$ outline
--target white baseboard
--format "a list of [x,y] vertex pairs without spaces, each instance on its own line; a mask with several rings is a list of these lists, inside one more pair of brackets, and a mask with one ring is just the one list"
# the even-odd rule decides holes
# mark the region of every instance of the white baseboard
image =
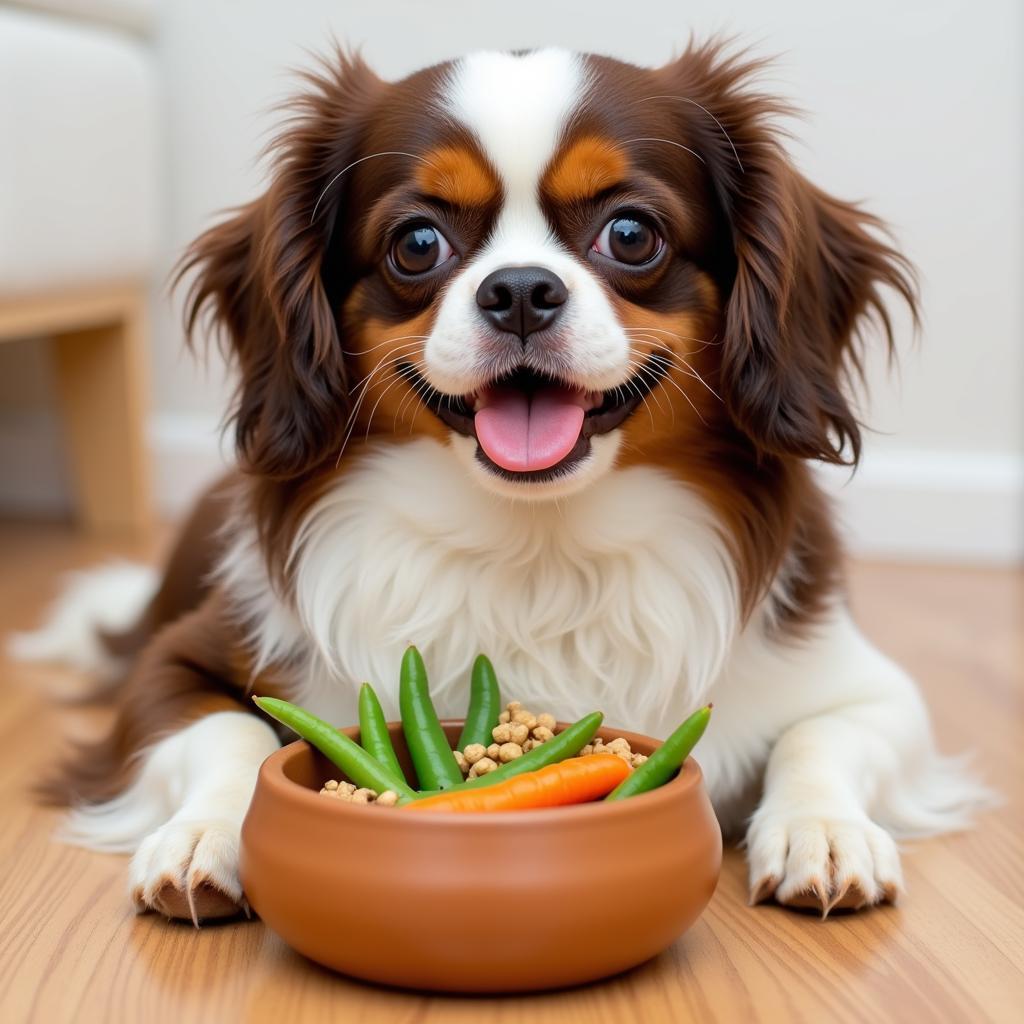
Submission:
[[[1024,461],[1011,453],[954,453],[898,449],[869,452],[857,473],[823,466],[819,474],[826,489],[834,495],[851,552],[862,557],[973,563],[1008,564],[1024,562]],[[169,517],[182,515],[202,488],[230,463],[231,437],[222,439],[218,422],[205,416],[163,413],[151,419],[150,434],[154,457],[155,498],[160,512]],[[31,424],[20,421],[14,430],[0,416],[0,511],[22,515],[59,515],[70,510],[71,501],[62,466],[60,441],[55,422],[48,416],[33,416]]]
[[868,453],[852,479],[848,470],[835,467],[820,467],[820,479],[834,497],[845,529],[848,549],[859,556],[927,561],[1007,564],[1024,562],[1024,459],[1010,453],[967,452],[959,453],[897,449]]

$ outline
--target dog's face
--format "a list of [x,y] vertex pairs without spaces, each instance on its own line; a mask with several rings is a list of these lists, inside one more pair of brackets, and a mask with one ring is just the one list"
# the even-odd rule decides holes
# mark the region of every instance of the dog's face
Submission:
[[752,69],[705,46],[656,71],[562,51],[475,55],[387,85],[361,64],[343,60],[299,102],[299,118],[281,138],[276,178],[266,196],[198,240],[191,259],[202,268],[193,293],[193,317],[208,299],[227,328],[242,372],[237,434],[243,465],[261,475],[289,479],[336,464],[343,448],[369,435],[431,434],[450,442],[480,485],[514,497],[535,498],[572,492],[624,462],[695,463],[727,441],[763,456],[839,459],[847,445],[856,456],[858,428],[839,386],[858,316],[878,306],[878,283],[910,293],[899,258],[873,235],[871,218],[814,190],[788,163],[770,120],[781,109],[744,84]]
[[623,445],[644,450],[714,400],[697,364],[712,370],[702,351],[713,343],[720,312],[713,268],[727,234],[699,156],[682,142],[675,96],[664,97],[657,74],[555,50],[525,55],[479,54],[432,75],[394,105],[397,117],[371,143],[408,154],[370,159],[361,173],[375,184],[354,186],[369,211],[354,240],[364,272],[345,303],[345,337],[358,339],[356,362],[372,430],[385,430],[428,421],[424,428],[443,426],[470,473],[484,486],[518,497],[560,494],[583,485],[614,465]]

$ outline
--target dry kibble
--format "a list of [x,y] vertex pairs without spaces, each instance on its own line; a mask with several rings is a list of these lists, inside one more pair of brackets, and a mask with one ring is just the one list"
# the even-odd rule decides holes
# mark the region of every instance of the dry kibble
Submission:
[[507,723],[496,726],[492,731],[492,737],[495,742],[499,744],[503,743],[510,742],[512,737],[512,726]]
[[469,770],[469,763],[463,753],[457,750],[453,752],[454,758],[461,772],[464,774]]
[[524,724],[513,724],[508,727],[509,731],[509,742],[515,743],[521,745],[526,741],[529,736],[529,728]]
[[493,760],[497,760],[500,744],[496,743],[492,743],[487,747],[486,756]]
[[641,754],[633,754],[631,762],[633,767],[637,768],[648,760],[648,756]]
[[607,749],[611,752],[617,753],[623,751],[627,753],[631,752],[630,744],[624,737],[618,737],[607,743]]
[[540,745],[539,741],[531,738],[526,740],[522,746],[523,752],[526,753],[533,749],[536,746]]
[[477,777],[487,774],[499,767],[496,761],[489,757],[485,757],[473,765],[470,771],[470,777]]
[[582,756],[586,756],[590,755],[594,753],[594,744],[587,744],[580,750],[579,755]]
[[510,716],[513,716],[522,709],[522,703],[519,701],[511,701],[506,705],[506,709]]
[[525,725],[528,731],[534,729],[538,723],[535,716],[530,711],[522,710],[513,714],[511,719],[512,723],[517,724]]
[[507,763],[523,755],[523,749],[519,744],[512,742],[501,744],[498,754],[498,758],[501,763]]
[[469,765],[473,765],[486,755],[487,749],[481,744],[468,744],[463,752],[464,757]]
[[537,728],[545,728],[549,730],[553,733],[556,725],[556,718],[551,714],[546,712],[537,716]]
[[543,743],[553,738],[554,734],[552,730],[548,727],[543,725],[537,725],[532,731],[533,738],[539,743]]
[[327,796],[340,801],[367,804],[379,803],[383,806],[395,806],[398,802],[399,798],[397,793],[389,790],[379,794],[370,788],[357,788],[351,783],[334,780],[328,780],[320,790],[320,795]]
[[509,723],[511,715],[508,711],[502,711],[499,715],[499,724],[505,724]]

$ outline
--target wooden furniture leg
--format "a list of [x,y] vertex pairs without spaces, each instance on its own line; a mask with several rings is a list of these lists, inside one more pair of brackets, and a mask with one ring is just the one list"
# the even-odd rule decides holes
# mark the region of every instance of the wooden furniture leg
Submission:
[[119,316],[110,323],[63,331],[54,337],[56,384],[65,425],[80,522],[89,530],[104,533],[145,533],[151,525],[150,486],[144,410],[145,380],[142,350],[145,336],[145,305],[141,295],[125,304]]

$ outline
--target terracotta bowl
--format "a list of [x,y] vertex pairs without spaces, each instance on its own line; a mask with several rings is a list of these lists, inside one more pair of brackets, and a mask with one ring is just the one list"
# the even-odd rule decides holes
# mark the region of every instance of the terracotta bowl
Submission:
[[[712,896],[720,871],[722,839],[697,763],[690,758],[677,778],[662,788],[619,803],[476,815],[403,813],[401,809],[347,804],[318,795],[323,780],[340,777],[337,769],[301,740],[281,749],[264,762],[241,836],[241,876],[247,899],[264,921],[297,951],[326,966],[363,979],[394,986],[456,992],[502,992],[574,985],[623,971],[661,952],[693,924]],[[650,753],[657,740],[605,727],[602,737],[626,736],[635,751]],[[408,774],[409,761],[399,723],[390,726],[393,743]],[[462,722],[445,722],[450,742],[457,738]]]

